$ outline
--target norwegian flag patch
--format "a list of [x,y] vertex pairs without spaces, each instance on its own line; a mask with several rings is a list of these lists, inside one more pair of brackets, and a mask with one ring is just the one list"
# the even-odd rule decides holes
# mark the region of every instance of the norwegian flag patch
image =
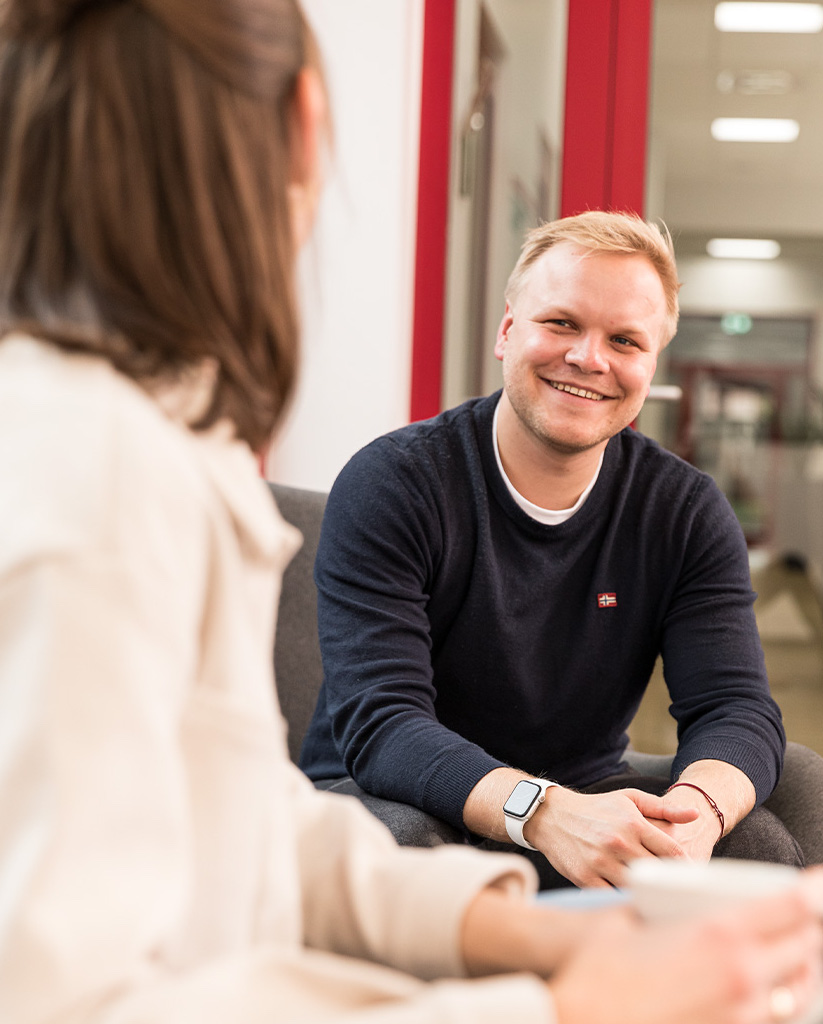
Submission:
[[597,603],[599,608],[608,608],[617,606],[617,602],[616,593],[601,593],[597,595]]

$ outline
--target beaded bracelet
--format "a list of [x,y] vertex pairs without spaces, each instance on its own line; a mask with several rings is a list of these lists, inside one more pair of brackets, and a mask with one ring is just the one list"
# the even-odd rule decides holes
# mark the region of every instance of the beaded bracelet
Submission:
[[691,788],[699,792],[707,801],[718,818],[720,825],[720,835],[718,840],[723,837],[725,830],[725,823],[724,816],[714,799],[700,787],[690,782],[677,782],[668,787],[667,793],[679,786],[683,786]]

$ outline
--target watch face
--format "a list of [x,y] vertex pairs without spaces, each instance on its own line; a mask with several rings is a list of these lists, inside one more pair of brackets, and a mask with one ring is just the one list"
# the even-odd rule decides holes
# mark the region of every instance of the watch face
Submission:
[[541,787],[535,783],[528,780],[521,780],[514,789],[504,805],[504,812],[514,817],[522,818],[526,816],[541,794]]

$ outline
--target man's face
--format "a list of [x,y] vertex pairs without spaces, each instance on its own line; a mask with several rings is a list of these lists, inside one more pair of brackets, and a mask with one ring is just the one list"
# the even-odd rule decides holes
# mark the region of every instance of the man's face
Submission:
[[570,454],[604,446],[608,439],[634,420],[647,397],[661,346],[666,310],[662,281],[645,256],[594,252],[565,241],[550,248],[533,264],[509,304],[498,331],[494,354],[502,361],[505,392],[523,431],[555,453]]

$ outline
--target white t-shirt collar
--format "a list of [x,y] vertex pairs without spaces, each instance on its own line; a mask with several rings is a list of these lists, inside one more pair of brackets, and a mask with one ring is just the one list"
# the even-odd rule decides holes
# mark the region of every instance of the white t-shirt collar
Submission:
[[532,518],[545,525],[558,525],[570,519],[583,505],[594,487],[602,467],[605,449],[601,454],[596,470],[593,477],[575,504],[570,508],[559,510],[546,509],[532,503],[517,491],[509,479],[503,467],[500,455],[498,441],[498,422],[500,403],[499,401],[495,410],[492,427],[495,458],[502,478],[511,496],[522,510]]

